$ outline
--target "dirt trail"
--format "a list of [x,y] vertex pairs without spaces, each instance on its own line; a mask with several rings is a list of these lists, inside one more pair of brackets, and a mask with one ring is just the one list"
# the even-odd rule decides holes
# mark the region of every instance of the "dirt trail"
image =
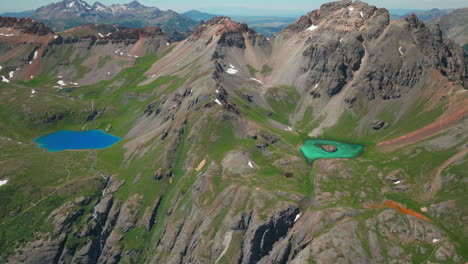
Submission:
[[431,183],[431,187],[424,195],[424,199],[427,200],[433,198],[440,189],[442,185],[442,180],[441,175],[443,170],[444,170],[454,162],[468,154],[468,148],[464,148],[464,149],[452,156],[448,159],[441,165],[437,168],[434,174],[434,177]]
[[60,186],[56,188],[51,192],[47,195],[43,197],[27,208],[15,216],[1,223],[0,222],[0,226],[2,226],[10,222],[24,214],[34,208],[43,201],[47,199],[56,193],[59,189],[67,184],[69,180],[70,176],[70,171],[67,166],[62,164],[62,165],[67,172],[67,177],[64,183]]
[[392,208],[399,212],[403,214],[411,215],[423,220],[430,222],[432,222],[432,220],[421,214],[417,212],[407,208],[402,207],[400,204],[394,201],[390,200],[386,200],[380,205],[365,205],[364,207],[369,209],[376,208]]
[[[71,172],[66,164],[68,164],[68,157],[61,166],[62,165],[67,172],[67,176],[65,182],[56,188],[48,194],[37,201],[27,208],[22,211],[17,215],[5,221],[0,223],[0,227],[14,220],[34,208],[43,201],[47,199],[58,192],[60,189],[67,185],[74,180],[70,180]],[[108,177],[104,175],[101,171],[94,169],[94,165],[95,159],[91,166],[91,170],[96,172],[108,181]],[[92,160],[95,156],[91,155],[91,150],[90,152],[90,156]]]
[[410,145],[443,132],[449,129],[455,125],[460,121],[468,117],[468,105],[466,105],[450,114],[440,118],[436,121],[422,128],[407,134],[391,140],[381,142],[376,145],[379,146],[387,146],[393,149],[397,149],[405,146]]

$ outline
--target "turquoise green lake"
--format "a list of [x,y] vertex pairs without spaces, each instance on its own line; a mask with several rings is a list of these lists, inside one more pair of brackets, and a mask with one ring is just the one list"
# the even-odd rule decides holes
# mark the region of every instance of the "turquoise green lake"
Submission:
[[[353,158],[357,157],[361,155],[364,148],[364,145],[352,144],[330,140],[320,139],[309,139],[304,142],[304,144],[299,148],[309,163],[313,162],[315,160],[319,159],[342,158]],[[320,147],[325,145],[331,145],[336,147],[338,149],[334,152],[328,152]]]

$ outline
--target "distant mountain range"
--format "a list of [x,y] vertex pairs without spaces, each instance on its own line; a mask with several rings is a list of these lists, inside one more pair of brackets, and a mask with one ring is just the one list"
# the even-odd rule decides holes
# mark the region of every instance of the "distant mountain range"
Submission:
[[90,23],[101,24],[118,24],[124,26],[136,28],[151,25],[156,25],[169,32],[174,31],[186,32],[192,29],[198,22],[171,10],[163,11],[156,7],[151,7],[145,6],[136,1],[126,4],[116,4],[107,6],[99,2],[90,5],[86,2],[81,0],[65,0],[60,2],[50,4],[37,9],[33,11],[28,11],[20,13],[9,13],[4,15],[15,17],[21,17],[25,16],[39,20],[55,31],[63,31],[72,27],[79,26]]
[[435,9],[427,10],[406,10],[402,9],[390,10],[391,14],[391,19],[405,18],[406,17],[411,14],[415,14],[420,20],[424,21],[428,21],[435,18],[451,13],[455,9],[441,9],[433,8]]
[[191,10],[181,14],[195,21],[206,21],[217,16],[219,16],[218,15],[207,13],[202,12],[197,10]]

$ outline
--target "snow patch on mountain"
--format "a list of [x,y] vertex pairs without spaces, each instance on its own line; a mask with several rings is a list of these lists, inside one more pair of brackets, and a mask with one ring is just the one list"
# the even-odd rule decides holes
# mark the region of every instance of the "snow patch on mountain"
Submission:
[[315,25],[311,25],[308,29],[307,27],[307,31],[313,31],[317,29],[319,27]]
[[254,78],[250,78],[250,80],[255,81],[261,84],[263,84],[263,82],[259,80]]
[[230,66],[226,72],[229,74],[233,75],[238,73],[238,71],[235,67],[234,65],[230,64]]

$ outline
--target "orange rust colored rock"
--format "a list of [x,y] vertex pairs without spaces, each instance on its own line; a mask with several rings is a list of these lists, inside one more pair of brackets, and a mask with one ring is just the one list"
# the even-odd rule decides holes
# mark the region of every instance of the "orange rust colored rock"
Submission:
[[374,204],[370,204],[364,205],[364,208],[371,209],[390,208],[392,208],[396,210],[401,213],[414,216],[423,220],[430,222],[432,222],[432,220],[421,214],[410,209],[402,207],[401,205],[396,202],[391,200],[387,200],[382,204],[377,204],[379,205]]
[[468,116],[468,106],[466,105],[459,109],[449,114],[447,114],[430,124],[422,128],[407,134],[394,139],[378,143],[377,146],[392,146],[396,148],[403,147],[407,145],[413,144],[427,138],[438,134],[452,127]]
[[430,219],[423,215],[410,209],[401,207],[398,203],[390,200],[388,200],[383,203],[386,206],[394,209],[401,213],[414,216],[423,220],[427,221],[432,222]]

